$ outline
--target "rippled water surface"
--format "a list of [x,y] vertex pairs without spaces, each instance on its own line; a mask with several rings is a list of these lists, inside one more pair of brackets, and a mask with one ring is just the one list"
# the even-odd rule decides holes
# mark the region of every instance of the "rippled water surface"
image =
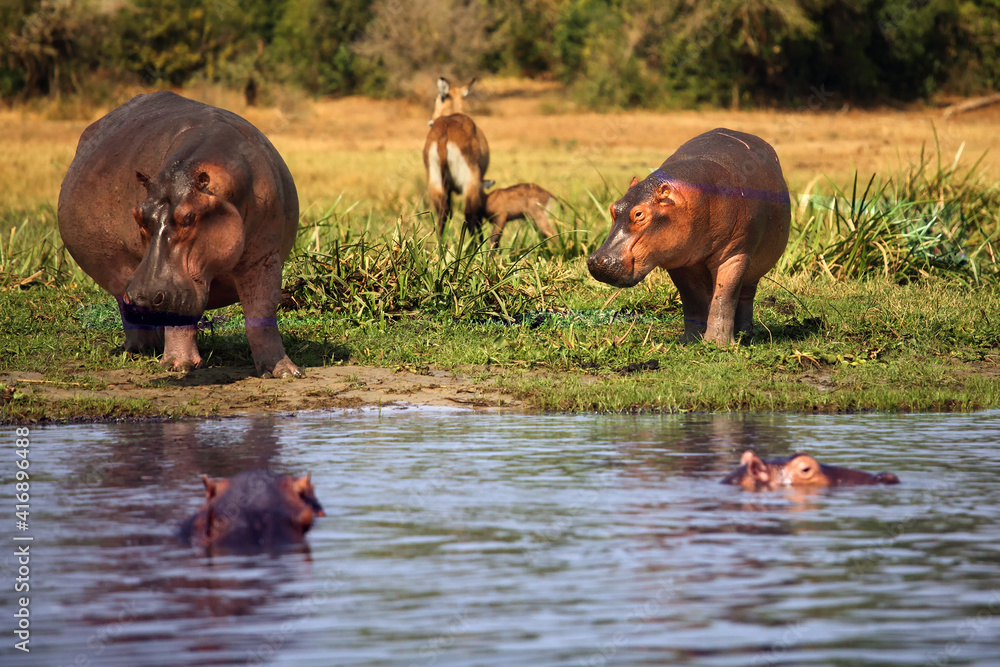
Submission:
[[[1000,414],[873,416],[520,416],[422,409],[396,409],[198,422],[32,428],[30,655],[12,651],[12,548],[3,548],[3,663],[13,665],[537,665],[1000,664]],[[296,474],[311,472],[326,513],[309,535],[310,552],[210,559],[173,539],[177,524],[202,503],[201,472],[221,477],[261,465]],[[748,446],[769,457],[806,449],[825,463],[898,473],[902,485],[805,492],[752,493],[717,483]],[[13,506],[11,464],[0,475]]]

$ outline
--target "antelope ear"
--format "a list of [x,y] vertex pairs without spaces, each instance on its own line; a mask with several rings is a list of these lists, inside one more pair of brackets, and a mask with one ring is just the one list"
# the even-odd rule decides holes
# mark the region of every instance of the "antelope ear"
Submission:
[[148,190],[150,186],[151,180],[149,176],[137,170],[135,173],[137,181],[144,187],[144,189]]
[[675,205],[673,198],[671,196],[672,190],[668,182],[660,182],[656,187],[654,191],[654,197],[659,203],[669,205]]
[[766,463],[761,459],[751,450],[746,450],[742,456],[740,461],[741,465],[747,466],[747,474],[759,482],[766,483],[770,483],[770,472]]
[[437,81],[437,88],[439,96],[442,102],[447,98],[450,91],[450,84],[447,79],[443,77],[439,77]]
[[640,182],[637,176],[633,176],[629,185],[629,190]]
[[477,79],[476,77],[473,77],[465,87],[462,91],[462,97],[468,97],[472,90],[473,86]]

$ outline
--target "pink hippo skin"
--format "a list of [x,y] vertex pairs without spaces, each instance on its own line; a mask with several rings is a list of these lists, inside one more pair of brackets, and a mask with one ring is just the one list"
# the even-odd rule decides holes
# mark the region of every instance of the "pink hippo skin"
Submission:
[[790,206],[787,188],[775,151],[759,137],[727,129],[716,129],[687,141],[643,182],[634,177],[626,194],[611,206],[612,228],[604,244],[588,258],[588,269],[595,279],[620,287],[632,287],[656,267],[666,269],[679,291],[685,320],[684,342],[703,338],[724,345],[732,344],[735,334],[751,332],[753,301],[760,278],[775,264],[785,250],[789,234]]
[[163,366],[182,371],[201,366],[196,324],[204,311],[241,301],[246,321],[246,332],[257,371],[266,377],[304,376],[286,354],[277,328],[276,309],[280,296],[282,266],[292,247],[298,226],[298,198],[292,178],[279,153],[257,129],[238,115],[163,91],[135,97],[89,126],[84,132],[61,188],[58,206],[59,229],[66,247],[84,271],[118,300],[125,330],[125,350],[135,352],[153,351],[163,344]]
[[723,479],[721,483],[741,486],[748,490],[774,490],[781,487],[821,487],[849,485],[899,484],[899,479],[895,474],[887,472],[871,473],[819,463],[813,457],[803,453],[796,453],[787,457],[763,460],[751,450],[746,450],[741,458],[740,467]]

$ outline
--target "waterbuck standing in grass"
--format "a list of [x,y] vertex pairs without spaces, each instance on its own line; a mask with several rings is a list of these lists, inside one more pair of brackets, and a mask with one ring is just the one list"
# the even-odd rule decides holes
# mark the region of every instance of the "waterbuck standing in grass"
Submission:
[[438,79],[438,94],[429,132],[423,151],[423,160],[427,173],[429,196],[437,217],[437,226],[439,237],[443,235],[445,223],[451,216],[451,193],[462,195],[465,204],[464,223],[467,230],[477,234],[481,233],[484,199],[484,179],[489,163],[489,147],[484,134],[471,118],[461,112],[463,105],[462,100],[472,86],[472,81],[463,91],[453,91],[444,77]]

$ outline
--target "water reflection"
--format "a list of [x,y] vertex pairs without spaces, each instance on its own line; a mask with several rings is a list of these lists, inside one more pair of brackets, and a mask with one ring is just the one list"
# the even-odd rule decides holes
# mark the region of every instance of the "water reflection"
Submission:
[[[991,624],[1000,612],[1000,449],[1000,415],[819,417],[768,415],[684,415],[667,417],[486,415],[431,410],[391,410],[139,425],[83,425],[33,430],[32,652],[10,664],[176,665],[219,664],[353,665],[814,664],[861,662],[923,663],[944,653],[949,664],[988,663],[1000,654],[1000,635]],[[327,514],[309,534],[311,558],[300,553],[210,559],[174,540],[176,525],[202,503],[201,473],[222,478],[256,466],[296,475],[310,471]],[[748,447],[770,457],[805,449],[830,464],[896,472],[904,482],[898,486],[752,493],[718,483]],[[12,601],[4,596],[0,613],[9,620]]]

